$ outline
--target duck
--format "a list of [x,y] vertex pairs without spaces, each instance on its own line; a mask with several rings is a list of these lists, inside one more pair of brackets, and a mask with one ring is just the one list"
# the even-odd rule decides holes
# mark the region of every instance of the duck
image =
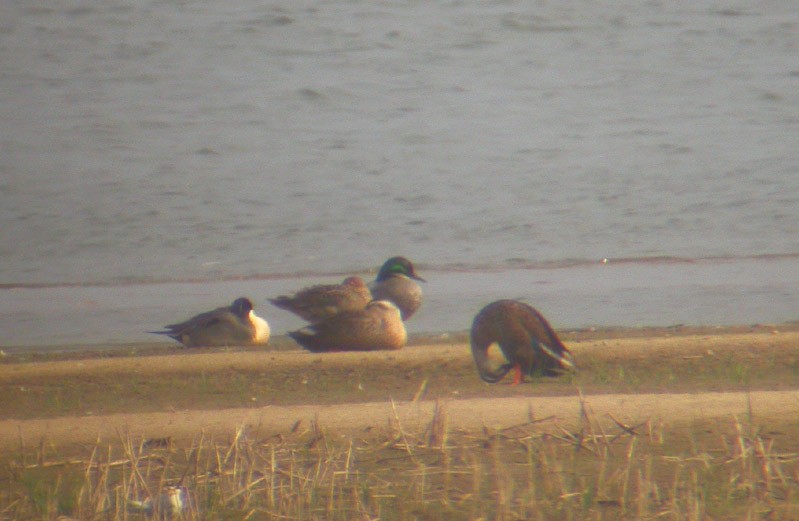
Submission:
[[384,300],[372,300],[363,310],[353,311],[345,311],[323,321],[309,325],[302,329],[287,334],[307,350],[313,352],[394,350],[400,349],[407,343],[407,333],[402,320],[400,310],[394,303]]
[[380,269],[375,280],[370,283],[369,288],[375,300],[388,300],[392,302],[400,309],[402,320],[406,321],[418,310],[422,302],[422,289],[414,280],[423,282],[427,281],[415,273],[414,267],[410,260],[400,255],[387,259]]
[[[515,300],[498,300],[487,305],[475,316],[471,330],[471,348],[479,376],[488,383],[496,383],[503,379],[509,371],[514,370],[513,384],[517,385],[523,381],[524,375],[540,375],[553,376],[576,370],[572,354],[561,341],[545,318],[534,308],[526,303]],[[489,368],[487,351],[492,344],[498,344],[508,363],[501,365],[497,371]]]
[[230,305],[199,314],[185,321],[165,326],[165,330],[159,331],[151,331],[151,333],[167,335],[187,347],[245,345],[259,345],[268,343],[270,336],[270,328],[266,320],[256,315],[252,301],[245,297],[239,297]]
[[355,276],[344,278],[342,284],[317,285],[302,289],[292,296],[282,295],[270,300],[272,304],[280,308],[292,312],[310,323],[317,323],[345,311],[356,311],[364,309],[372,299],[371,292],[362,278]]

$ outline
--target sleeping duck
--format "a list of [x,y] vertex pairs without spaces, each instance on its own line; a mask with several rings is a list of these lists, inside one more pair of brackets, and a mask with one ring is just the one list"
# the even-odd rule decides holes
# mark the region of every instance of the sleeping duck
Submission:
[[164,334],[178,341],[187,347],[249,345],[266,344],[270,336],[270,329],[268,324],[265,320],[254,313],[252,303],[248,298],[242,297],[235,300],[230,306],[218,308],[195,316],[183,322],[165,326],[165,330],[151,332],[157,334]]
[[369,303],[363,310],[343,312],[323,321],[308,326],[298,331],[290,332],[289,336],[306,349],[313,352],[350,351],[395,350],[402,348],[408,339],[398,306],[388,301],[376,300]]

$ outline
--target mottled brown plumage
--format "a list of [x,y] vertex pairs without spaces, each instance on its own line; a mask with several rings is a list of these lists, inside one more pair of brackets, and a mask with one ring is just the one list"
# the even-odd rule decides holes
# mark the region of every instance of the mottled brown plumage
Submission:
[[269,301],[280,308],[291,312],[312,323],[320,322],[342,312],[363,310],[372,299],[372,296],[364,281],[359,277],[353,276],[345,279],[341,284],[321,285],[312,286],[301,290],[292,296],[283,295]]
[[291,337],[306,349],[313,352],[393,350],[402,348],[408,339],[398,308],[390,301],[371,301],[363,310],[340,313],[326,320],[308,326],[300,330],[288,333]]
[[[549,324],[539,312],[527,304],[513,300],[498,300],[484,307],[475,317],[471,331],[471,349],[480,377],[488,383],[497,383],[512,369],[517,369],[515,383],[520,383],[523,374],[557,375],[575,369],[572,355],[559,339]],[[492,344],[498,344],[508,363],[493,371],[489,366],[487,351]]]

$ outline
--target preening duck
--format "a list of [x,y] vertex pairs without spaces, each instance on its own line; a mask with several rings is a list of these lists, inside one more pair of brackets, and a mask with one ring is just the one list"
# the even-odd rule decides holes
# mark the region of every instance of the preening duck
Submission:
[[[523,375],[533,375],[537,374],[551,376],[575,369],[573,357],[546,320],[537,310],[525,303],[513,300],[498,300],[484,307],[475,317],[471,329],[471,348],[479,375],[486,382],[495,383],[501,380],[511,369],[515,370],[514,385],[523,381]],[[488,349],[493,344],[498,344],[508,362],[495,370],[489,368]]]

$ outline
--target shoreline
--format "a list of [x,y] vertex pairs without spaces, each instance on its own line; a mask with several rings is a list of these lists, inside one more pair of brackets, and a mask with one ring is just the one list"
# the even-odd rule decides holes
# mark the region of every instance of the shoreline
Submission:
[[[119,358],[161,355],[186,355],[206,353],[275,352],[293,351],[304,352],[302,348],[286,335],[274,335],[266,346],[246,346],[186,348],[175,342],[130,343],[110,344],[84,344],[15,346],[5,347],[0,350],[0,364],[31,363],[53,361],[80,360],[96,358]],[[565,343],[630,338],[653,338],[683,336],[794,332],[799,331],[799,320],[780,324],[722,325],[693,325],[679,324],[671,326],[615,326],[566,329],[556,329],[557,334]],[[469,330],[434,333],[410,334],[407,347],[446,344],[469,344]]]
[[[116,352],[114,357],[102,352],[77,352],[66,355],[12,360],[8,356],[0,366],[0,416],[120,411],[139,408],[158,411],[160,407],[228,407],[232,405],[285,404],[358,402],[413,395],[423,386],[428,392],[448,396],[458,388],[457,396],[480,396],[487,390],[511,395],[529,390],[539,394],[572,394],[574,385],[603,392],[642,391],[768,389],[790,387],[795,380],[799,389],[799,374],[794,369],[799,359],[799,327],[790,330],[743,326],[736,328],[674,328],[577,331],[560,335],[577,360],[578,373],[561,378],[537,379],[535,388],[485,385],[476,374],[467,336],[442,338],[437,343],[419,343],[394,351],[313,353],[297,348],[279,350],[260,347],[178,349],[167,347]],[[718,365],[729,375],[707,379],[705,364]],[[503,361],[498,349],[491,348],[496,364]]]
[[467,341],[458,337],[432,344],[416,344],[397,351],[313,353],[298,349],[166,349],[121,356],[46,357],[35,360],[0,363],[0,459],[45,445],[60,454],[80,452],[99,443],[168,439],[180,446],[202,438],[227,440],[244,431],[278,436],[292,434],[298,425],[340,436],[372,434],[393,423],[419,427],[430,423],[441,403],[446,409],[449,428],[457,432],[504,428],[556,414],[560,425],[578,425],[584,404],[604,426],[613,418],[631,425],[650,420],[680,433],[684,426],[751,415],[782,432],[794,432],[791,421],[799,411],[799,324],[789,330],[764,326],[591,329],[559,332],[577,361],[578,373],[555,378],[533,378],[521,385],[487,384],[478,377]]
[[[467,331],[475,314],[488,303],[501,298],[521,299],[539,310],[556,330],[626,327],[668,327],[678,324],[701,326],[732,326],[754,324],[781,324],[799,320],[799,287],[784,284],[786,280],[799,280],[799,265],[793,257],[705,262],[598,263],[557,269],[498,269],[490,271],[420,272],[425,277],[423,306],[406,325],[409,335],[436,336],[448,331]],[[246,296],[254,302],[256,314],[266,319],[276,337],[305,326],[305,321],[268,303],[267,299],[315,284],[341,282],[341,277],[307,277],[257,280],[240,280],[91,287],[67,287],[0,290],[0,348],[8,352],[12,345],[47,350],[47,346],[154,344],[160,341],[148,332]]]

